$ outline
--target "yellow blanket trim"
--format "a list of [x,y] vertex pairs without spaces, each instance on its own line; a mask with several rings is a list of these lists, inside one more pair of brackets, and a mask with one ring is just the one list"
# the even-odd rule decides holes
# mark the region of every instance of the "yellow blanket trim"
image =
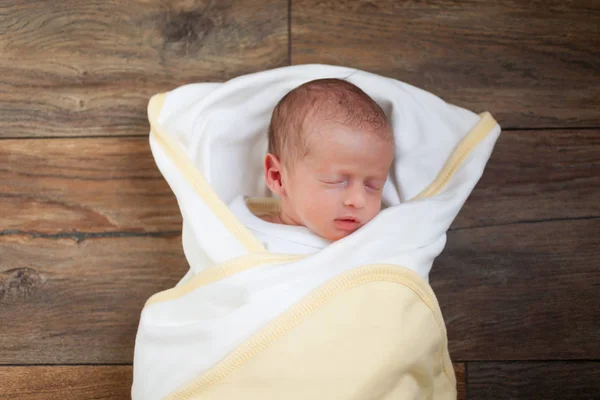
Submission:
[[163,149],[200,196],[213,211],[217,214],[224,225],[250,253],[257,252],[266,252],[266,250],[259,240],[242,224],[238,221],[228,207],[216,194],[210,187],[202,174],[193,164],[187,155],[180,149],[179,145],[166,134],[158,122],[158,117],[166,99],[166,93],[161,93],[152,97],[148,106],[148,116],[151,127],[151,133]]
[[439,193],[446,185],[458,168],[475,147],[488,135],[497,123],[489,112],[480,113],[481,119],[475,126],[461,141],[455,150],[446,162],[444,166],[434,181],[425,189],[419,194],[412,199],[415,200],[433,196]]
[[271,253],[250,253],[250,254],[230,260],[217,266],[209,267],[195,275],[185,284],[155,294],[146,301],[144,308],[153,304],[176,299],[202,286],[218,281],[227,277],[251,268],[259,266],[297,261],[306,256],[302,255],[295,255]]
[[331,280],[311,293],[297,304],[270,323],[209,371],[165,398],[167,400],[188,400],[211,387],[228,376],[231,372],[251,359],[290,330],[297,326],[310,314],[328,302],[332,297],[341,292],[363,284],[378,281],[397,283],[403,285],[411,290],[426,304],[433,314],[443,339],[439,353],[445,373],[452,385],[456,387],[456,379],[451,361],[447,349],[447,333],[441,312],[436,298],[432,290],[424,280],[416,273],[408,269],[392,265],[380,264],[373,264],[352,270]]

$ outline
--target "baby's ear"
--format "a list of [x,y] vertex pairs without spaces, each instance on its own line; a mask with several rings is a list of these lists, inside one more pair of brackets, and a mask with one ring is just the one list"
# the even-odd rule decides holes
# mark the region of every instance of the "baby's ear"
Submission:
[[264,170],[266,182],[271,191],[281,197],[285,194],[283,186],[283,177],[282,166],[280,161],[278,157],[270,153],[268,153],[265,158],[264,163]]

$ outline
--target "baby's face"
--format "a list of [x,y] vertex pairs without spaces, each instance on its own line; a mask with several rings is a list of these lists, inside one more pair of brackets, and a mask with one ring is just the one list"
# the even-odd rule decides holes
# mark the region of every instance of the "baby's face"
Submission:
[[321,124],[317,131],[308,134],[308,154],[295,164],[290,172],[284,171],[283,179],[286,196],[282,200],[282,212],[297,224],[305,226],[318,235],[329,240],[334,241],[349,235],[374,218],[381,209],[382,190],[394,157],[394,145],[373,133],[365,132],[334,122]]

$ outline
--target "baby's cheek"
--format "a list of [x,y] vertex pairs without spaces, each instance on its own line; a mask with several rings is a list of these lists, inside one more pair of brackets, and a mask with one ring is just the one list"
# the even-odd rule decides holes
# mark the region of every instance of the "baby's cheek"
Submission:
[[318,200],[313,194],[312,196],[310,192],[307,192],[300,201],[300,202],[299,206],[303,209],[305,214],[312,214],[314,209],[318,209]]
[[307,202],[310,204],[310,208],[307,210],[309,214],[310,219],[310,223],[316,228],[320,228],[321,229],[326,226],[327,222],[332,219],[336,217],[332,215],[331,205],[331,201],[327,195],[320,192],[316,190]]
[[367,221],[365,222],[368,222],[374,218],[380,212],[381,208],[381,198],[380,198],[375,201],[369,204],[369,207],[367,215]]
[[327,215],[327,211],[329,207],[327,196],[325,196],[321,193],[315,193],[311,200],[311,213],[314,218],[321,220]]

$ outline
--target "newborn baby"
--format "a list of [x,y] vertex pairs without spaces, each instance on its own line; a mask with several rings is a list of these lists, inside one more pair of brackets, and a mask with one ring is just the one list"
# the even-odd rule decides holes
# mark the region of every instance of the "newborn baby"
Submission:
[[250,212],[251,199],[238,199],[230,206],[233,212],[267,247],[268,251],[294,253],[308,253],[316,251],[335,241],[351,234],[374,218],[381,209],[382,192],[394,155],[394,139],[392,129],[381,107],[357,86],[340,79],[320,79],[303,84],[290,92],[275,106],[269,129],[269,149],[264,161],[264,170],[267,186],[281,200],[265,212]]

